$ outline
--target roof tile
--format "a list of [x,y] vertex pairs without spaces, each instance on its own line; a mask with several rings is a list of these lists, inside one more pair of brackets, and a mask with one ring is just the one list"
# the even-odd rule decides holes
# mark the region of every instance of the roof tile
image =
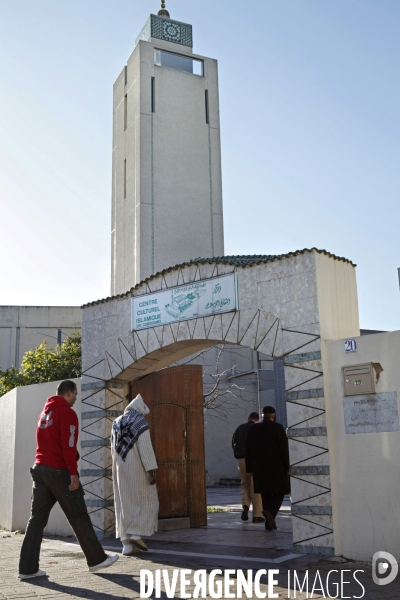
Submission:
[[84,308],[100,304],[117,299],[130,297],[133,291],[143,284],[148,282],[161,275],[176,269],[194,265],[218,263],[219,264],[227,264],[238,267],[247,267],[292,257],[303,254],[310,253],[314,251],[320,254],[324,254],[336,260],[346,262],[353,266],[357,266],[351,261],[343,257],[339,257],[325,250],[314,248],[309,249],[305,249],[280,255],[229,255],[218,257],[203,258],[199,257],[186,262],[169,267],[160,271],[140,282],[125,293],[112,296],[85,304],[81,307]]

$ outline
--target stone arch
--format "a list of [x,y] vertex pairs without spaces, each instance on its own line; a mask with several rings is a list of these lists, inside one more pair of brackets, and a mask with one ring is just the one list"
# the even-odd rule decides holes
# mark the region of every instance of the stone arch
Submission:
[[[328,555],[334,552],[329,453],[325,409],[323,339],[332,330],[343,338],[357,328],[357,316],[348,301],[355,293],[354,264],[314,249],[279,257],[231,257],[195,261],[166,270],[139,284],[126,294],[86,305],[83,312],[83,362],[82,457],[85,464],[82,475],[94,523],[104,536],[113,529],[112,490],[107,446],[111,421],[122,409],[129,382],[167,366],[197,351],[222,343],[240,345],[283,360],[285,368],[285,383],[291,458],[293,533],[294,551]],[[237,274],[240,309],[234,312],[199,318],[132,332],[130,322],[132,297],[233,272]],[[345,296],[338,289],[338,280],[347,288]],[[328,312],[324,303],[329,302]]]
[[220,344],[233,344],[256,350],[273,357],[281,358],[282,354],[282,331],[279,317],[258,309],[245,309],[234,312],[194,319],[122,334],[105,345],[104,358],[84,370],[85,377],[95,379],[129,381],[142,377],[167,366],[198,351]]

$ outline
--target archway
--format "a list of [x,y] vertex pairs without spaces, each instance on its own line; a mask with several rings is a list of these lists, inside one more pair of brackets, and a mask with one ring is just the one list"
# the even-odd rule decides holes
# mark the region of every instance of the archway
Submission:
[[[94,523],[104,536],[113,528],[112,493],[107,446],[112,419],[120,413],[130,382],[172,364],[197,351],[220,343],[233,344],[260,351],[269,356],[283,358],[285,366],[285,382],[291,458],[293,534],[294,550],[305,553],[334,554],[334,546],[329,454],[324,395],[324,339],[356,334],[358,327],[357,300],[353,265],[347,260],[313,249],[279,257],[228,257],[217,259],[201,259],[166,270],[141,283],[126,294],[86,305],[83,312],[83,379],[82,446],[85,465],[82,476]],[[223,276],[233,272],[237,278],[239,306],[233,311],[131,331],[131,298]]]

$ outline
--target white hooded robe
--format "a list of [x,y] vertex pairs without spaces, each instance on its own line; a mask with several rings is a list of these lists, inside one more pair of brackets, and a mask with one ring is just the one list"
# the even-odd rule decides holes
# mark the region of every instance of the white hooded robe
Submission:
[[[150,485],[148,471],[158,469],[152,445],[149,430],[145,430],[139,437],[137,441],[127,455],[124,462],[120,456],[113,447],[111,447],[114,496],[116,523],[116,536],[126,541],[131,536],[150,536],[157,530],[159,503],[156,485]],[[135,410],[144,416],[150,411],[139,394],[128,406],[124,411]]]

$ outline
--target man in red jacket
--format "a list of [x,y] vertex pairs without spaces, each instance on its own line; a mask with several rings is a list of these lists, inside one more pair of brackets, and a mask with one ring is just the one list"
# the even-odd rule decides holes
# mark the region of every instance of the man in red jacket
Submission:
[[74,381],[61,381],[57,388],[57,395],[48,399],[38,421],[36,437],[37,445],[35,464],[30,470],[33,481],[33,488],[31,512],[21,550],[19,566],[19,579],[25,579],[47,575],[39,567],[39,560],[43,531],[47,523],[51,509],[58,501],[66,516],[84,552],[90,573],[110,566],[116,562],[118,555],[108,556],[104,551],[94,531],[84,500],[84,492],[79,480],[77,464],[80,455],[77,450],[78,432],[78,418],[72,407],[76,401],[78,390]]

